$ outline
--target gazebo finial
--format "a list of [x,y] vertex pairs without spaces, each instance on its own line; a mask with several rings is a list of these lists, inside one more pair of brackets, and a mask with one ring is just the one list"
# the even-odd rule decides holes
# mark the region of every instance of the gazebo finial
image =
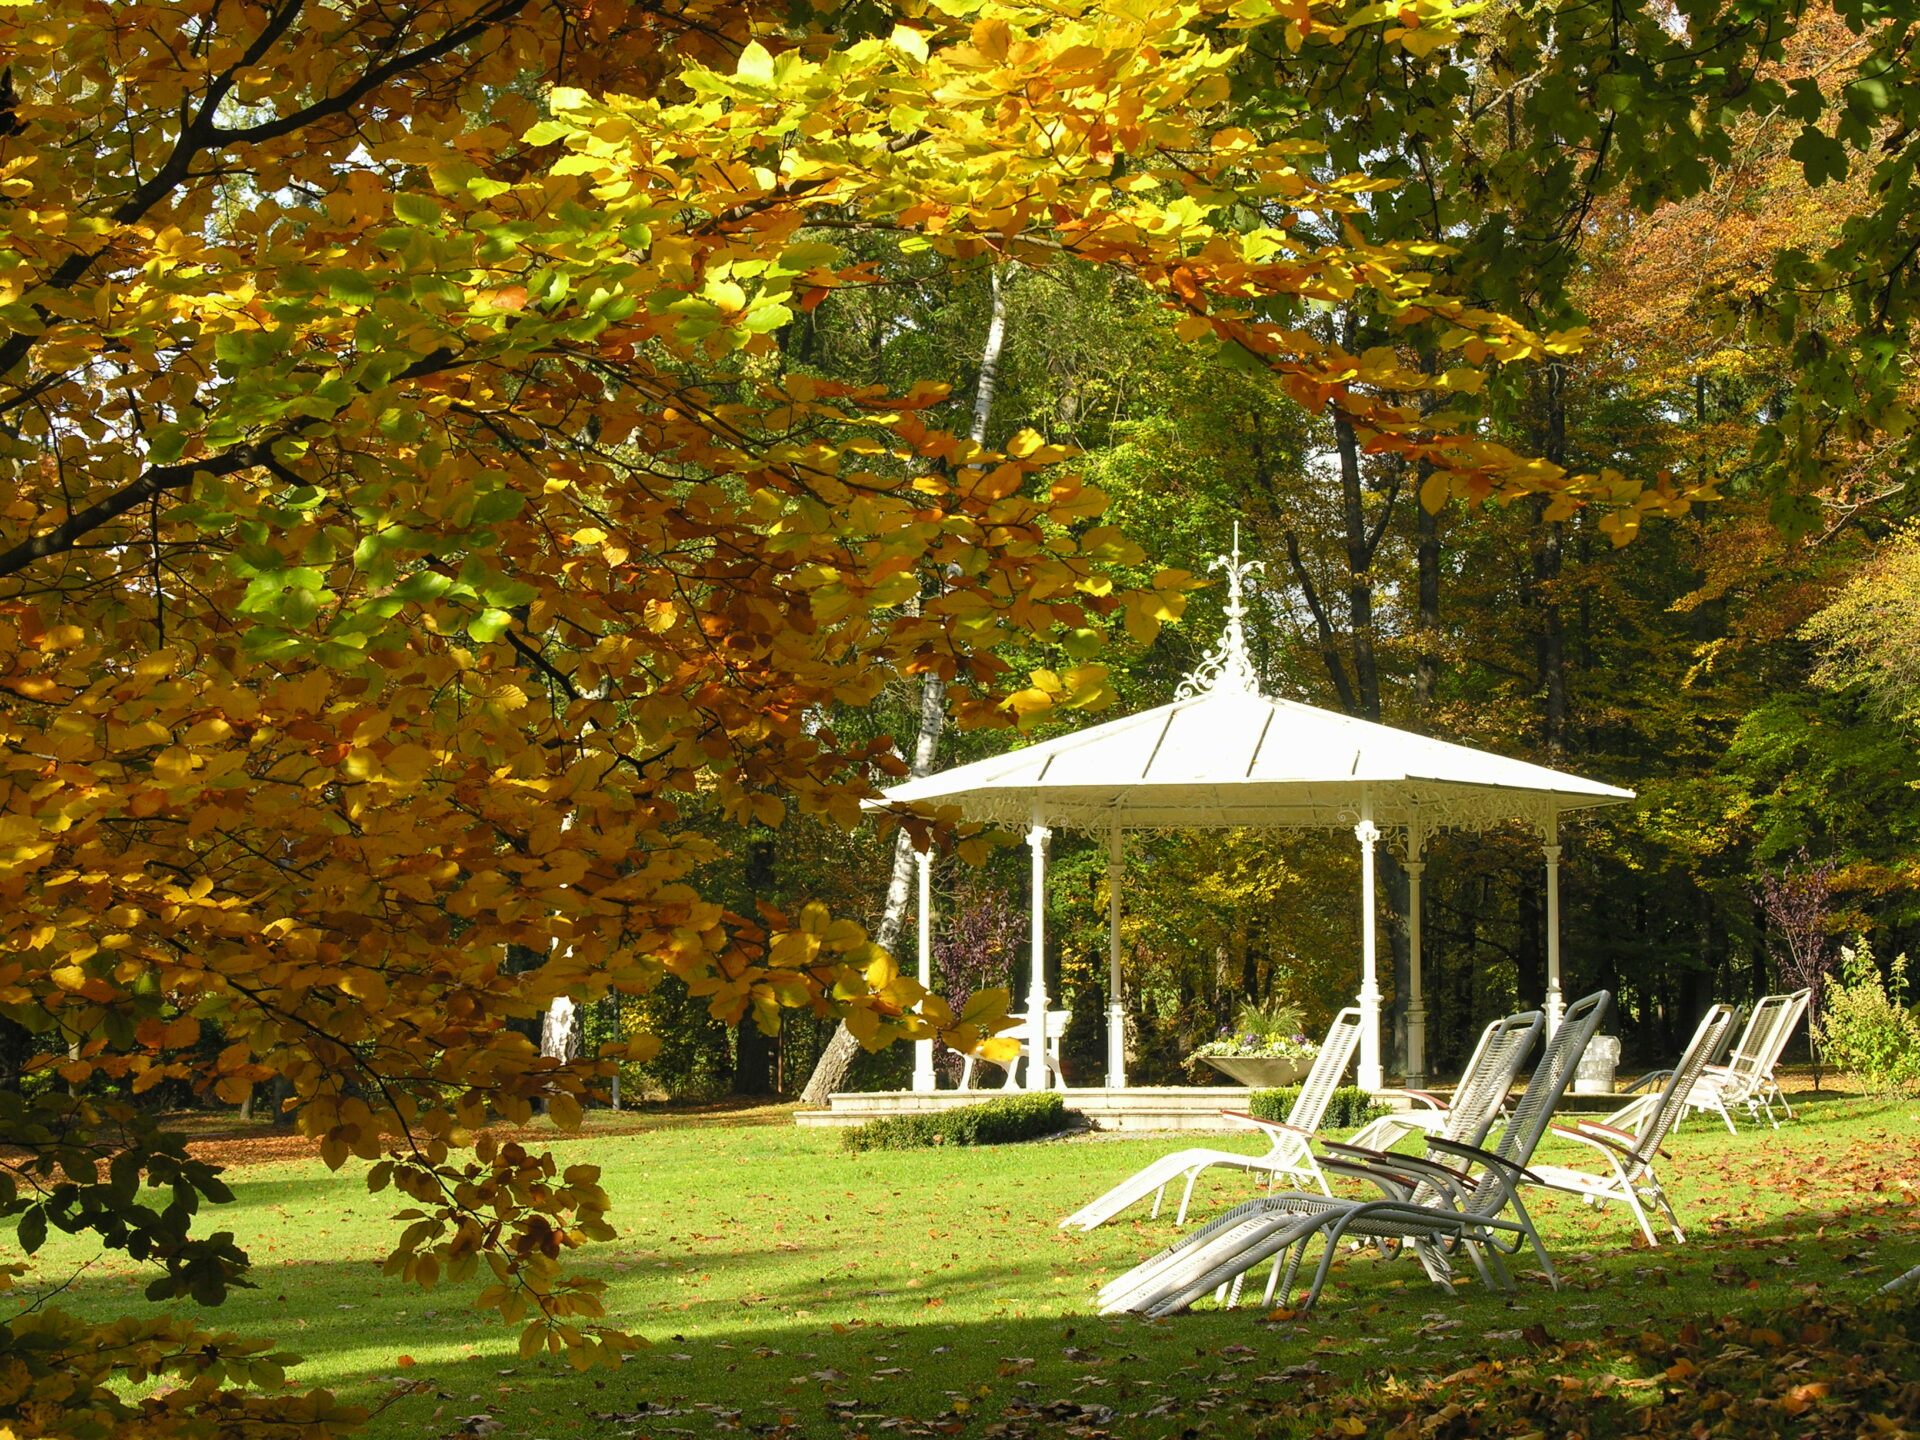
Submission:
[[1249,655],[1242,622],[1245,614],[1244,583],[1247,577],[1264,569],[1262,561],[1242,561],[1240,551],[1239,521],[1234,522],[1233,554],[1217,556],[1208,568],[1225,572],[1230,592],[1225,609],[1226,625],[1221,639],[1193,671],[1188,674],[1174,693],[1176,702],[1206,693],[1260,694],[1260,685]]

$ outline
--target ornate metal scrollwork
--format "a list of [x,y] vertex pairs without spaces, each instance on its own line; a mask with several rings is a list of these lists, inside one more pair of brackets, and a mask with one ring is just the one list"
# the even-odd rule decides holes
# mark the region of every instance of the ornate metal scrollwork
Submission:
[[1240,554],[1239,523],[1235,522],[1233,554],[1217,556],[1208,568],[1225,572],[1230,592],[1225,610],[1226,628],[1219,642],[1183,680],[1174,693],[1176,702],[1207,693],[1236,693],[1259,695],[1262,691],[1246,645],[1243,620],[1245,614],[1244,585],[1247,577],[1265,569],[1261,561],[1242,561]]

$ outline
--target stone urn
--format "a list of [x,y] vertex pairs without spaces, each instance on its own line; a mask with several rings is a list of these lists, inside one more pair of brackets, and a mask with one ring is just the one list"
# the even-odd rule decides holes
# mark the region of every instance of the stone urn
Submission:
[[1298,1083],[1310,1072],[1312,1058],[1202,1056],[1204,1062],[1238,1083],[1255,1089],[1278,1088]]

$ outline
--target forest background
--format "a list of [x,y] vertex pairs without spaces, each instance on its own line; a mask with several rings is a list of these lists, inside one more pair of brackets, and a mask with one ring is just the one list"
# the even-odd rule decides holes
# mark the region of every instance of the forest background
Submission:
[[[1378,231],[1454,241],[1459,275],[1542,325],[1590,326],[1587,348],[1493,389],[1487,421],[1512,446],[1582,471],[1687,477],[1719,496],[1621,537],[1603,506],[1567,510],[1547,498],[1423,507],[1412,466],[1359,455],[1339,423],[1279,400],[1263,375],[1176,337],[1177,315],[1124,280],[1088,267],[1011,265],[966,274],[878,246],[869,255],[888,283],[820,305],[780,335],[790,363],[891,388],[943,380],[956,426],[986,390],[990,444],[1030,427],[1069,445],[1155,564],[1202,573],[1235,542],[1264,565],[1246,625],[1265,692],[1563,768],[1637,790],[1640,800],[1565,832],[1564,993],[1614,992],[1629,1061],[1671,1054],[1711,999],[1749,1000],[1833,963],[1851,934],[1891,957],[1915,942],[1920,810],[1907,639],[1919,617],[1908,466],[1897,434],[1850,444],[1798,485],[1772,476],[1782,421],[1812,366],[1776,320],[1782,254],[1822,250],[1874,207],[1865,169],[1846,179],[1809,163],[1808,127],[1782,107],[1732,126],[1693,194],[1667,203],[1514,177],[1542,160],[1513,127],[1485,125],[1513,97],[1471,93],[1449,118],[1414,84],[1330,111],[1324,134],[1402,187],[1377,201]],[[1357,861],[1345,837],[1239,833],[1134,836],[1122,885],[1134,1083],[1206,1083],[1219,1077],[1182,1059],[1250,1003],[1298,1004],[1315,1029],[1353,994],[1358,950]],[[1433,1069],[1459,1066],[1484,1020],[1544,997],[1545,941],[1539,836],[1518,831],[1436,841],[1425,874],[1425,963]],[[672,1038],[631,1081],[654,1095],[797,1094],[826,1047],[832,1024],[799,1016],[771,1046],[715,1021],[669,984],[638,1011]],[[943,994],[1028,981],[1025,850],[935,866],[936,981]],[[1105,1083],[1105,837],[1059,833],[1052,842],[1050,987],[1076,1016],[1064,1048],[1071,1078]],[[798,823],[732,845],[734,894],[829,897],[833,909],[882,919],[893,842],[875,831]],[[1221,632],[1224,587],[1216,582],[1150,645],[1108,653],[1119,712],[1164,704]],[[1869,43],[1837,14],[1813,11],[1769,75],[1795,88],[1859,63]],[[1406,873],[1386,855],[1382,922],[1393,942],[1392,1049],[1404,1043]],[[843,725],[904,740],[922,729],[919,685],[901,680]],[[904,1088],[911,1057],[882,1051],[827,1070],[849,1088]],[[1022,743],[1022,736],[943,732],[940,768]],[[1810,288],[1813,332],[1851,330],[1839,284]],[[1078,714],[1037,733],[1096,723]],[[1056,663],[1038,650],[1015,666]]]

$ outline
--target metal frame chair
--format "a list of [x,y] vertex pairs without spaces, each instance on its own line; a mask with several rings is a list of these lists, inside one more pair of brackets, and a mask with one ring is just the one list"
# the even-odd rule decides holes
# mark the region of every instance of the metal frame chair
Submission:
[[1344,1147],[1385,1151],[1407,1135],[1421,1132],[1443,1134],[1452,1139],[1478,1143],[1507,1098],[1512,1081],[1531,1049],[1545,1020],[1540,1011],[1531,1011],[1491,1022],[1482,1033],[1449,1101],[1426,1091],[1400,1089],[1378,1092],[1382,1096],[1399,1096],[1428,1106],[1427,1110],[1397,1111],[1377,1117],[1344,1143]]
[[1724,1066],[1707,1066],[1690,1089],[1684,1107],[1685,1113],[1712,1112],[1719,1115],[1731,1133],[1738,1133],[1731,1114],[1734,1107],[1744,1106],[1757,1124],[1763,1113],[1774,1128],[1779,1128],[1770,1103],[1777,1097],[1793,1117],[1773,1073],[1788,1038],[1807,1008],[1811,989],[1804,988],[1796,992],[1768,995],[1755,1004],[1741,1038]]
[[1281,1174],[1317,1185],[1323,1193],[1331,1193],[1308,1143],[1320,1124],[1332,1096],[1351,1062],[1360,1037],[1360,1010],[1351,1006],[1337,1013],[1285,1122],[1263,1121],[1243,1112],[1223,1111],[1225,1117],[1260,1128],[1269,1137],[1270,1149],[1261,1156],[1202,1147],[1173,1152],[1139,1171],[1059,1222],[1059,1227],[1092,1230],[1152,1192],[1154,1200],[1150,1218],[1158,1217],[1167,1186],[1184,1177],[1185,1185],[1175,1224],[1184,1224],[1195,1183],[1202,1172],[1216,1165],[1266,1172],[1269,1185]]
[[[1716,1051],[1707,1056],[1706,1065],[1710,1067],[1723,1065],[1735,1035],[1743,1033],[1751,1008],[1743,1003],[1733,1008],[1732,1020]],[[1622,1094],[1632,1095],[1656,1093],[1673,1073],[1674,1066],[1646,1071],[1621,1089]]]
[[1650,1246],[1658,1244],[1646,1207],[1659,1208],[1680,1244],[1687,1238],[1653,1167],[1667,1134],[1679,1118],[1688,1095],[1710,1057],[1722,1047],[1736,1017],[1728,1005],[1711,1006],[1663,1088],[1656,1094],[1644,1095],[1603,1122],[1585,1119],[1551,1127],[1554,1136],[1591,1147],[1609,1163],[1609,1173],[1599,1174],[1567,1166],[1533,1163],[1525,1183],[1579,1195],[1590,1205],[1623,1202],[1631,1212]]
[[[1244,1274],[1270,1259],[1273,1267],[1264,1298],[1271,1304],[1277,1291],[1290,1295],[1309,1241],[1322,1235],[1325,1251],[1301,1309],[1315,1304],[1342,1239],[1368,1239],[1392,1249],[1411,1244],[1434,1283],[1451,1290],[1451,1258],[1464,1250],[1487,1286],[1513,1287],[1504,1259],[1530,1245],[1554,1288],[1560,1282],[1518,1191],[1530,1174],[1526,1168],[1589,1042],[1605,1017],[1611,997],[1601,990],[1570,1005],[1493,1151],[1435,1136],[1427,1140],[1427,1158],[1388,1154],[1381,1163],[1342,1165],[1342,1173],[1366,1175],[1390,1198],[1368,1201],[1337,1199],[1298,1192],[1246,1202],[1112,1282],[1100,1294],[1101,1312],[1168,1316],[1213,1291],[1228,1305],[1236,1304]],[[1479,1168],[1478,1176],[1435,1159],[1435,1154]]]

